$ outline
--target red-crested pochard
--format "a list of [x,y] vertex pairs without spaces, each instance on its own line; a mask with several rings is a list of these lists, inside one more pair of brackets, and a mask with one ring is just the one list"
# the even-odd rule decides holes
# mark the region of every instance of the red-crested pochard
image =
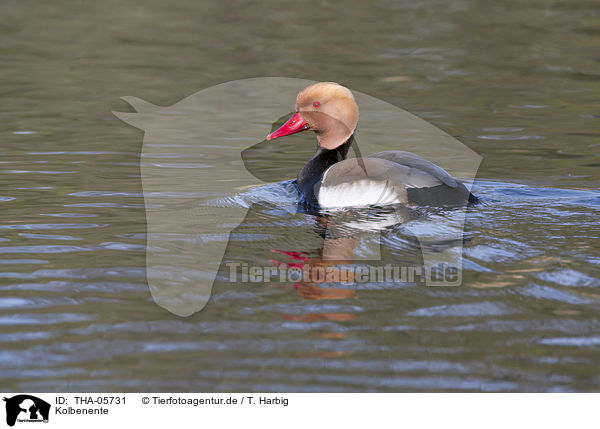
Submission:
[[456,180],[442,168],[410,152],[398,151],[384,151],[364,157],[345,159],[354,140],[354,134],[358,121],[358,107],[350,90],[336,83],[322,82],[308,86],[297,95],[294,114],[278,129],[267,136],[268,140],[308,130],[314,131],[317,137],[318,147],[316,154],[305,164],[298,174],[297,183],[306,203],[326,209],[346,207],[381,206],[394,204],[415,205],[463,205],[477,200],[462,183]]

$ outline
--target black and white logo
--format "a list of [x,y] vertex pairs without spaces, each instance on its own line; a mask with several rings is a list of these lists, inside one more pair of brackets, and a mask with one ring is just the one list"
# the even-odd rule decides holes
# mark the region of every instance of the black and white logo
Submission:
[[50,409],[51,405],[45,401],[34,396],[22,394],[3,399],[6,403],[6,422],[10,427],[14,426],[16,422],[48,422]]

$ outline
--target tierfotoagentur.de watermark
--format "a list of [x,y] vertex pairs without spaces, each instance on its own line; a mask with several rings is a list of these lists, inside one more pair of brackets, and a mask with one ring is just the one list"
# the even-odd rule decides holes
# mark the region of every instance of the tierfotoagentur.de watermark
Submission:
[[342,267],[332,266],[313,266],[309,263],[299,264],[293,267],[283,264],[276,266],[256,266],[243,263],[232,263],[225,263],[229,270],[229,281],[235,283],[288,282],[295,283],[299,282],[312,283],[340,283],[344,285],[350,285],[356,283],[392,283],[437,282],[455,282],[460,280],[461,271],[459,266],[441,263],[428,268],[421,266],[399,266],[391,264],[386,264],[381,266],[365,265],[346,265]]

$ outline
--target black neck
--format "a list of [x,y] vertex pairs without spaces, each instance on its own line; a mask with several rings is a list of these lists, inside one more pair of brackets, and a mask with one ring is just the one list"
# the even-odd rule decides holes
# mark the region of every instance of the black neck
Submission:
[[354,140],[354,134],[352,134],[346,142],[334,149],[327,149],[319,147],[316,154],[303,166],[298,175],[297,184],[306,200],[311,203],[316,203],[316,198],[315,194],[320,183],[323,173],[331,166],[336,163],[345,159]]

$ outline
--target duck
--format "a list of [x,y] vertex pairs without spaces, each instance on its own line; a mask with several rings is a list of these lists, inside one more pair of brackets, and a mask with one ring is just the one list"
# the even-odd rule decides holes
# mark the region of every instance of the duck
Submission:
[[306,87],[297,95],[294,113],[282,126],[267,135],[267,141],[310,130],[316,134],[317,151],[304,165],[299,172],[296,181],[303,203],[322,209],[341,209],[351,207],[388,206],[398,204],[409,207],[420,206],[458,206],[476,202],[477,198],[464,185],[439,166],[411,152],[396,150],[379,152],[364,157],[348,158],[349,150],[355,142],[355,135],[359,117],[359,108],[350,89],[334,82],[319,82]]

